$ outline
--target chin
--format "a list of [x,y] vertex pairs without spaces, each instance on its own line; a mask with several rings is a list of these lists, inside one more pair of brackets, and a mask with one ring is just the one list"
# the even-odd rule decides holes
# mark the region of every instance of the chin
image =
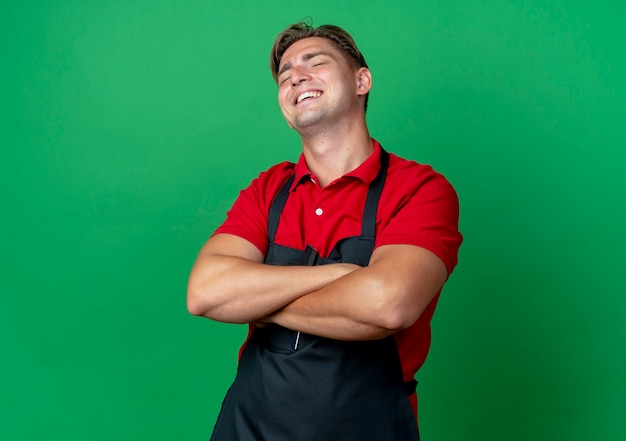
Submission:
[[330,116],[325,112],[308,112],[304,114],[297,116],[294,120],[294,127],[297,129],[310,127],[316,125],[325,121]]

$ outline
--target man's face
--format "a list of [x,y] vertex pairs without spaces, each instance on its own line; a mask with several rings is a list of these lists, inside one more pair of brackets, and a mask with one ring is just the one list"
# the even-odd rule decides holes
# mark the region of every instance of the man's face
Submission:
[[289,125],[299,131],[323,122],[336,123],[342,118],[363,113],[363,104],[359,97],[365,94],[359,84],[359,75],[365,71],[369,75],[367,68],[355,69],[340,51],[335,48],[330,41],[324,38],[312,37],[294,42],[284,53],[279,66],[278,75],[278,101],[282,112]]

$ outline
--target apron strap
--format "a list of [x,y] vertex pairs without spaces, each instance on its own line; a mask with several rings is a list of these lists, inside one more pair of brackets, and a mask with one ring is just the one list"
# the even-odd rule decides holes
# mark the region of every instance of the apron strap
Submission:
[[271,205],[268,220],[268,235],[269,243],[273,243],[276,233],[280,217],[289,194],[289,190],[295,178],[295,173],[287,181],[279,191]]
[[411,395],[415,393],[416,392],[416,388],[418,383],[417,380],[416,381],[415,379],[404,382],[404,384],[407,395]]
[[381,165],[378,174],[374,180],[370,185],[365,205],[362,223],[362,236],[374,238],[376,235],[376,215],[379,201],[386,177],[389,163],[389,154],[381,147],[381,158],[380,156]]

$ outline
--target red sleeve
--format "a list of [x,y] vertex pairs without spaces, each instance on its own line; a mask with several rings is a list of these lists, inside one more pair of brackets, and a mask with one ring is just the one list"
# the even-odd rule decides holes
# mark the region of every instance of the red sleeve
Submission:
[[268,248],[267,227],[269,209],[274,198],[281,187],[293,173],[294,163],[285,162],[274,166],[260,174],[246,189],[242,190],[232,207],[227,213],[227,217],[223,224],[215,231],[214,235],[223,233],[232,234],[249,241],[254,245],[265,255]]
[[395,157],[392,161],[381,199],[381,206],[378,211],[384,214],[377,237],[376,246],[392,244],[410,244],[425,248],[437,255],[445,264],[450,275],[458,261],[458,251],[463,239],[458,229],[459,205],[457,193],[444,176],[434,171],[431,167]]

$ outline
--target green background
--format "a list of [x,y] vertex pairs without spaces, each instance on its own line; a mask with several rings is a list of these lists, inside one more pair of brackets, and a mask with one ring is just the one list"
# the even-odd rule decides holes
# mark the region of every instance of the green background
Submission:
[[282,120],[268,67],[268,52],[275,35],[287,25],[310,15],[316,24],[335,23],[349,29],[365,54],[375,79],[368,114],[371,132],[389,151],[435,166],[457,187],[462,206],[461,227],[465,237],[459,265],[445,289],[434,322],[433,350],[419,376],[421,434],[424,440],[626,440],[626,282],[625,278],[626,214],[626,65],[623,3],[615,1],[337,1],[321,0],[310,6],[294,1],[56,1],[4,1],[0,7],[1,88],[0,231],[0,440],[207,440],[224,394],[234,375],[237,350],[247,328],[189,316],[185,304],[187,275],[199,249],[220,221],[242,187],[270,164],[299,157],[299,139]]

